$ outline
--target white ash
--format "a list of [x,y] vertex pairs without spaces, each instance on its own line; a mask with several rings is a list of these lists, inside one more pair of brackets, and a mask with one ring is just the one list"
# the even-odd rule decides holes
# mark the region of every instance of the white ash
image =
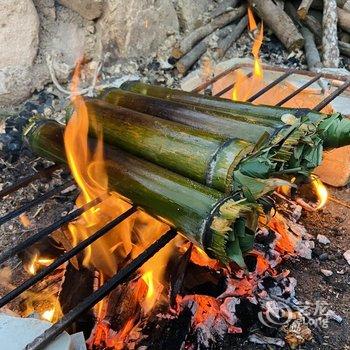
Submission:
[[280,347],[284,347],[285,345],[285,343],[283,339],[279,338],[274,338],[265,336],[261,334],[256,334],[258,333],[254,334],[253,334],[248,337],[248,340],[253,343],[263,345],[274,345]]
[[325,235],[319,234],[317,236],[317,241],[322,244],[325,245],[327,245],[331,243],[331,242]]
[[306,259],[311,260],[312,258],[312,249],[316,248],[315,247],[315,243],[312,241],[303,240],[298,242],[295,248],[296,253],[301,257]]
[[235,297],[227,297],[221,305],[220,307],[220,311],[223,316],[228,323],[229,324],[233,326],[233,325],[237,324],[238,318],[237,320],[236,313],[236,305],[240,304],[240,299]]
[[333,272],[330,270],[324,269],[322,269],[320,270],[323,275],[327,277],[329,277],[333,275]]
[[343,255],[343,256],[349,265],[350,265],[350,250],[348,250],[344,252]]

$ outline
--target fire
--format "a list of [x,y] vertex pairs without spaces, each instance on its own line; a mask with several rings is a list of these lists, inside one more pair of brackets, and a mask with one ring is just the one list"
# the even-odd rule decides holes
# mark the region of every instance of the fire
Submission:
[[149,271],[143,274],[142,278],[145,283],[146,283],[147,287],[147,291],[143,304],[143,308],[146,314],[147,313],[153,308],[153,307],[156,301],[155,297],[157,297],[155,290],[154,279],[152,270]]
[[27,271],[32,275],[35,275],[38,269],[41,267],[50,265],[54,260],[55,259],[45,258],[39,258],[38,253],[35,253],[30,263],[27,267]]
[[219,262],[217,260],[213,259],[210,258],[202,249],[198,247],[194,247],[193,251],[192,249],[191,258],[192,262],[198,265],[203,266],[207,266],[212,268],[216,268],[219,266]]
[[314,175],[312,175],[312,185],[317,195],[318,199],[318,204],[316,209],[321,209],[326,203],[328,199],[328,193],[327,189],[320,179]]
[[50,322],[52,321],[55,313],[55,309],[53,308],[48,310],[47,310],[42,313],[41,315],[42,319],[46,320]]
[[242,70],[238,69],[235,75],[235,84],[233,88],[231,97],[233,101],[246,101],[253,92],[256,86],[260,86],[263,82],[263,68],[262,70],[259,54],[260,49],[263,42],[263,38],[264,28],[262,22],[259,30],[256,22],[251,8],[248,8],[248,28],[251,33],[255,36],[252,49],[252,53],[254,58],[254,66],[253,75],[252,79],[247,78],[246,74]]

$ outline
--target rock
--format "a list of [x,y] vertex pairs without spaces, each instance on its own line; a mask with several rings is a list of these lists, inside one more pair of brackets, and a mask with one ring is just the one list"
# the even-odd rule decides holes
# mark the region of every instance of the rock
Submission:
[[[24,318],[9,316],[4,314],[0,314],[0,343],[2,348],[8,350],[13,350],[24,349],[26,345],[32,341],[38,336],[51,326],[51,323],[33,318]],[[64,332],[54,340],[49,345],[44,348],[46,350],[68,350],[72,349],[72,342],[70,336],[65,332]],[[20,331],[20,337],[19,334],[19,329]]]
[[37,12],[32,0],[20,0],[16,1],[0,0],[0,69],[8,67],[25,66],[30,66],[32,65],[37,54],[39,39],[39,20]]
[[350,265],[350,250],[346,250],[348,251],[344,252],[343,256],[346,260],[349,265]]
[[125,6],[125,0],[106,0],[103,16],[98,20],[97,27],[101,37],[103,47],[105,51],[112,51],[116,57],[122,57],[126,58],[143,56],[154,52],[158,50],[160,45],[166,40],[167,34],[173,32],[177,33],[179,29],[179,24],[175,9],[171,0],[154,1],[144,0],[131,0]]
[[336,314],[333,310],[329,310],[326,312],[326,316],[330,319],[335,321],[340,324],[341,322],[342,324],[343,319],[340,315]]
[[314,172],[323,182],[332,186],[339,187],[345,186],[349,182],[350,178],[350,146],[346,146],[340,148],[325,152],[322,163],[319,167],[316,168]]
[[178,14],[179,21],[180,27],[182,31],[190,31],[197,27],[201,25],[202,21],[202,15],[208,11],[209,6],[213,4],[213,0],[195,0],[197,1],[189,0],[176,0],[175,3],[176,10]]
[[50,78],[46,66],[42,65],[37,65],[33,67],[24,66],[10,67],[0,69],[0,106],[15,105],[21,103],[30,96],[33,91],[37,89],[40,90],[44,85],[50,81]]
[[103,7],[103,1],[101,0],[58,0],[59,3],[64,6],[73,10],[80,14],[83,18],[85,18],[89,20],[93,20],[98,18],[101,16]]
[[331,243],[329,239],[324,235],[320,234],[318,234],[317,237],[317,241],[322,244],[326,245]]
[[330,270],[325,269],[321,269],[321,273],[325,276],[328,277],[333,275],[333,272]]

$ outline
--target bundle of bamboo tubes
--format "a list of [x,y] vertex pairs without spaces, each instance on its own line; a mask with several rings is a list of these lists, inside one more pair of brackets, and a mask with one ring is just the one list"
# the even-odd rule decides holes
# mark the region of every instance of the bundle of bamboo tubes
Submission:
[[[246,103],[241,103],[134,82],[128,82],[119,89],[106,90],[98,99],[85,99],[84,104],[89,118],[102,126],[110,191],[117,192],[156,217],[177,228],[188,239],[201,247],[212,257],[226,263],[234,260],[239,266],[244,267],[243,254],[252,249],[256,228],[265,203],[264,196],[279,186],[289,184],[292,177],[296,184],[309,176],[311,172],[321,161],[323,148],[338,147],[350,143],[350,121],[337,114],[330,116],[305,110],[299,115],[292,109],[257,106]],[[64,126],[49,120],[33,120],[28,128],[27,139],[33,150],[38,154],[60,163],[66,163],[66,159],[63,141]],[[95,135],[91,129],[91,140]]]

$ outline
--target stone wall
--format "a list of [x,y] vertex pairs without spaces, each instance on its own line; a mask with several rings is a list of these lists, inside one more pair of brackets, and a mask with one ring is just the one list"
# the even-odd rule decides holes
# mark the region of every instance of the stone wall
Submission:
[[64,83],[69,78],[77,59],[81,57],[93,63],[104,59],[107,54],[113,62],[132,57],[148,57],[165,48],[168,38],[176,38],[181,32],[191,30],[201,22],[202,16],[212,5],[213,0],[58,0],[0,0],[0,106],[14,105],[22,102],[34,92],[52,81],[47,64],[47,57],[50,58],[58,81]]

